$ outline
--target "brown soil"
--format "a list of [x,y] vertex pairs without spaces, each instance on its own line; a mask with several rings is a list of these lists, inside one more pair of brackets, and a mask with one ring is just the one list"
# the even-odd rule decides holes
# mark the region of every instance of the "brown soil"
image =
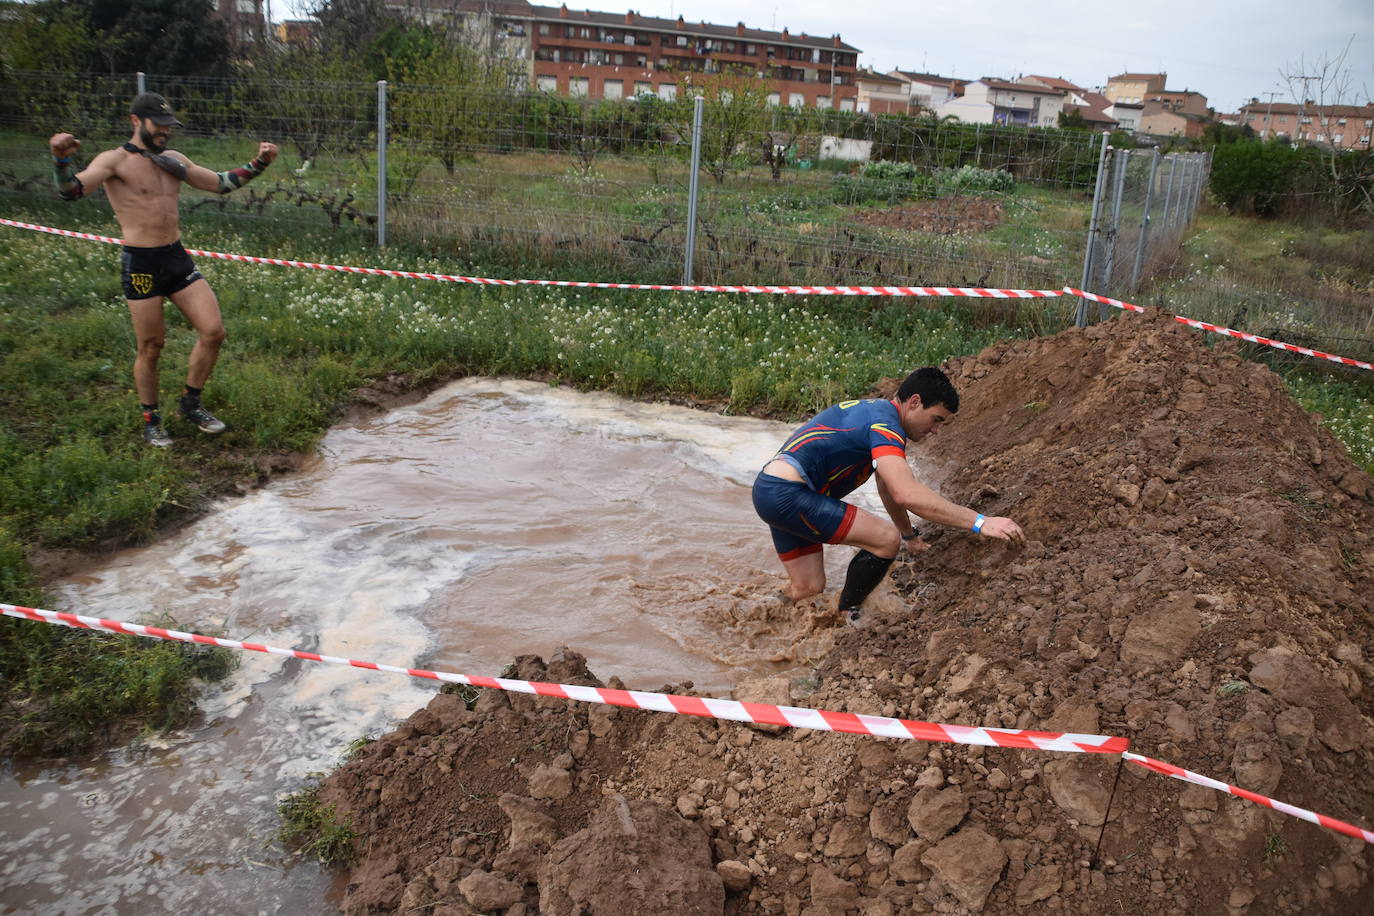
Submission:
[[[955,530],[931,533],[932,550],[894,568],[900,611],[875,611],[864,629],[843,631],[811,677],[741,684],[736,697],[943,722],[1124,735],[1138,752],[1364,826],[1374,825],[1371,630],[1374,626],[1374,483],[1284,391],[1277,377],[1154,312],[1034,341],[1003,343],[947,366],[964,396],[963,409],[928,449],[950,465],[942,491],[987,513],[1016,517],[1032,538],[1020,551]],[[1374,911],[1373,847],[1244,801],[1125,766],[1097,860],[1093,857],[1117,765],[1114,758],[967,747],[753,726],[478,690],[473,708],[446,692],[327,779],[321,792],[359,831],[343,906],[350,913],[852,913],[1345,913]],[[595,684],[580,656],[566,650],[552,661],[520,657],[509,674],[531,680]]]
[[953,196],[932,200],[921,200],[899,206],[861,211],[855,214],[855,219],[868,225],[937,234],[977,234],[993,229],[1001,223],[1003,218],[1003,206],[1001,201],[991,197]]

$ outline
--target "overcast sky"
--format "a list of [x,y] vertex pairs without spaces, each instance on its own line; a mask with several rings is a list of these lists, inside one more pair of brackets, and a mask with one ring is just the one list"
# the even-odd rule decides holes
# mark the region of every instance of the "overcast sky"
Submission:
[[[826,36],[839,32],[844,42],[860,49],[859,65],[885,71],[897,68],[972,79],[984,76],[1011,78],[1024,74],[1059,76],[1089,88],[1104,85],[1109,76],[1127,72],[1167,72],[1170,90],[1189,89],[1203,93],[1218,112],[1233,112],[1248,99],[1279,91],[1274,101],[1293,101],[1280,72],[1315,74],[1322,59],[1335,59],[1353,38],[1346,59],[1350,103],[1361,104],[1374,98],[1374,0],[1157,0],[1136,4],[1092,4],[1067,0],[967,0],[951,3],[916,3],[909,0],[869,0],[843,5],[827,0],[631,0],[621,3],[580,1],[569,8],[618,13],[630,8],[644,15],[730,25],[742,20],[748,27]],[[282,18],[315,5],[311,0],[270,0],[274,18]],[[558,0],[545,0],[537,5],[556,6]]]

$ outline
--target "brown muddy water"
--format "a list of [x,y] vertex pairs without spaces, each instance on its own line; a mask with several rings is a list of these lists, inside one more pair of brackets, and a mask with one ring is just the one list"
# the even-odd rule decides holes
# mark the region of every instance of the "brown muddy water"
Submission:
[[[184,629],[382,663],[495,676],[517,654],[549,655],[564,644],[586,655],[593,671],[648,690],[688,681],[720,697],[741,677],[785,671],[822,655],[833,635],[775,607],[770,597],[783,577],[765,530],[752,513],[748,485],[791,426],[568,391],[530,382],[469,379],[444,387],[419,404],[328,433],[317,460],[299,474],[218,508],[194,526],[154,546],[122,552],[100,567],[53,586],[56,609],[134,622],[168,611]],[[203,720],[191,729],[115,751],[81,765],[0,772],[0,912],[58,914],[333,913],[330,873],[285,851],[275,840],[277,800],[337,764],[351,741],[381,732],[428,701],[437,685],[405,677],[244,652],[237,672],[202,697]],[[849,550],[828,550],[832,589],[839,581]],[[858,501],[881,512],[870,487]]]

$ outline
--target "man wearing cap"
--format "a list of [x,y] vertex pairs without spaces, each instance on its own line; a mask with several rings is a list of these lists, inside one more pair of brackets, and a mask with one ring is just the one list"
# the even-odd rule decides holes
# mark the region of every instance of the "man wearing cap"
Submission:
[[179,400],[180,415],[206,433],[221,433],[226,425],[201,406],[200,393],[214,366],[226,335],[217,299],[180,242],[178,196],[182,182],[204,191],[229,194],[262,172],[278,155],[277,145],[263,141],[255,158],[241,167],[217,173],[191,162],[184,154],[166,148],[174,128],[182,126],[161,94],[145,92],[134,98],[131,108],[132,137],[120,147],[100,153],[79,173],[72,158],[81,144],[71,133],[57,133],[49,140],[55,168],[54,182],[62,198],[74,201],[103,185],[123,234],[122,280],[137,341],[133,375],[143,414],[145,441],[160,448],[173,442],[163,427],[158,405],[158,362],[165,338],[163,298],[170,298],[197,332],[197,340],[190,355],[186,386]]
[[[792,433],[779,452],[761,470],[752,488],[756,513],[770,526],[774,545],[791,583],[781,594],[786,602],[817,595],[826,587],[823,544],[845,544],[860,548],[849,564],[838,607],[849,623],[859,622],[861,605],[884,577],[904,542],[912,553],[927,550],[908,514],[991,538],[1023,543],[1025,534],[1013,519],[985,515],[947,500],[915,479],[905,457],[906,444],[932,434],[959,409],[959,396],[947,376],[937,368],[925,367],[908,374],[892,399],[850,400],[827,408]],[[876,471],[878,493],[891,522],[839,499],[864,483]]]

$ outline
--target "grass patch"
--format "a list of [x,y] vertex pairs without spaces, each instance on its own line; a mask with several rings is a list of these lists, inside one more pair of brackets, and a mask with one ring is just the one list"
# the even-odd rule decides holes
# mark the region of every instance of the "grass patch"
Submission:
[[[9,619],[0,624],[0,690],[4,690],[0,713],[0,754],[44,757],[82,753],[140,730],[163,731],[184,726],[193,719],[199,683],[222,679],[237,665],[237,655],[229,649],[70,629],[38,622]],[[158,625],[175,627],[175,621],[161,620]]]
[[313,774],[312,784],[282,799],[277,808],[281,823],[277,837],[293,854],[316,857],[325,867],[346,867],[354,861],[353,841],[355,837],[350,818],[339,821],[334,806],[324,806],[318,801],[320,774]]

